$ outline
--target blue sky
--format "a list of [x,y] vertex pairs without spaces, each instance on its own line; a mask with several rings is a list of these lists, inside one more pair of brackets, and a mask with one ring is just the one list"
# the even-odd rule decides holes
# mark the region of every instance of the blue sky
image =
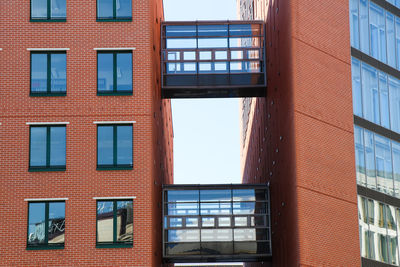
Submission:
[[[210,183],[240,183],[240,158],[239,99],[185,99],[172,101],[174,136],[174,174],[175,183],[205,184]],[[236,20],[236,0],[164,0],[164,10],[165,20],[170,21],[217,20]]]

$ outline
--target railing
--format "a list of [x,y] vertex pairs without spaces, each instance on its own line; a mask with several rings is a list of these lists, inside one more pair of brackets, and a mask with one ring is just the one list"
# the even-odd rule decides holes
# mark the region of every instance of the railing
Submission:
[[[264,41],[264,22],[256,21],[249,22],[243,21],[227,21],[223,22],[207,21],[204,22],[167,22],[162,25],[162,53],[161,57],[162,65],[162,87],[167,94],[170,89],[184,89],[189,91],[195,89],[214,89],[217,93],[219,89],[231,90],[227,96],[241,96],[247,92],[239,89],[266,88]],[[247,94],[254,94],[254,90],[248,90]],[[259,94],[264,90],[259,90]]]

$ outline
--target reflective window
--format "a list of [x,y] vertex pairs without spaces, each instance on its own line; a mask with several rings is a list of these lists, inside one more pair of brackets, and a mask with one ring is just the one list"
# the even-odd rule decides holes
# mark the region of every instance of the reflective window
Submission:
[[98,52],[98,68],[97,66],[98,78],[97,84],[98,90],[98,94],[132,94],[132,82],[133,78],[132,73],[132,52]]
[[47,247],[54,246],[63,247],[65,240],[65,202],[58,201],[60,202],[30,202],[28,205],[28,239],[27,244],[28,248],[37,247],[41,247],[45,248]]
[[131,20],[132,18],[132,1],[130,0],[97,0],[97,19],[100,20]]
[[113,201],[105,200],[98,200],[97,203],[97,227],[96,225],[97,233],[97,245],[100,246],[104,245],[121,244],[133,244],[133,200],[111,200]]
[[98,125],[97,142],[97,169],[122,168],[133,168],[133,144],[132,125]]
[[30,170],[50,169],[57,170],[65,170],[66,166],[66,126],[30,126],[30,164],[29,166]]
[[66,91],[66,74],[67,70],[66,61],[66,52],[31,52],[31,96],[39,95],[65,95]]
[[358,10],[359,0],[350,0],[350,10],[349,8],[350,14],[350,29],[351,46],[356,48],[359,49],[359,20],[358,22],[359,17]]
[[377,5],[370,1],[370,8],[369,12],[370,18],[370,46],[371,44],[370,51],[372,56],[377,59],[381,61],[386,63],[386,42],[385,19],[385,13],[383,9]]
[[31,19],[34,20],[50,20],[48,21],[60,20],[65,21],[66,17],[66,0],[31,0]]

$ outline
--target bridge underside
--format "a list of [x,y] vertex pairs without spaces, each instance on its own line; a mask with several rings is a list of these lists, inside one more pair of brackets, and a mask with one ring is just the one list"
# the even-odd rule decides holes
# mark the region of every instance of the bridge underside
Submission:
[[264,40],[264,23],[259,21],[228,21],[224,22],[208,21],[196,22],[166,22],[162,24],[162,53],[161,57],[162,73],[162,98],[207,98],[230,97],[261,97],[266,95],[266,84]]

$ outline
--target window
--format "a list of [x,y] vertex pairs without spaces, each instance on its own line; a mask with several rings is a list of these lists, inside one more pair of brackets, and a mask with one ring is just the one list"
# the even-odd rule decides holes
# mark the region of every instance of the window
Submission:
[[98,81],[97,86],[99,95],[114,95],[118,94],[127,95],[132,95],[132,52],[128,51],[111,52],[107,51],[98,52],[97,70],[98,72]]
[[65,201],[59,201],[51,202],[45,201],[47,202],[29,202],[28,207],[28,227],[27,248],[30,249],[57,248],[64,248],[65,236]]
[[101,21],[131,21],[132,19],[132,1],[130,0],[97,0],[97,19]]
[[31,52],[31,88],[30,92],[31,96],[60,95],[66,95],[66,52]]
[[98,125],[97,136],[97,169],[132,169],[133,165],[132,154],[133,146],[132,129],[132,125]]
[[31,0],[31,21],[65,21],[66,19],[66,0]]
[[30,158],[29,171],[48,170],[61,171],[66,169],[66,129],[65,125],[61,126],[30,126]]
[[97,200],[97,222],[96,226],[97,232],[97,247],[105,247],[132,246],[133,242],[133,200]]

